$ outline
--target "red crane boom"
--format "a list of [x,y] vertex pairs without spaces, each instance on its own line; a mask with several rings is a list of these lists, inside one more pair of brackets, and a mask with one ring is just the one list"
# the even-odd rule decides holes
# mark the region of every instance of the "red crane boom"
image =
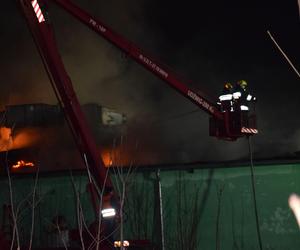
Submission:
[[[91,134],[75,93],[73,89],[71,81],[67,73],[57,48],[52,28],[47,10],[46,0],[19,0],[29,26],[45,66],[57,95],[61,102],[67,118],[70,122],[80,151],[86,158],[94,177],[99,185],[102,186],[105,178],[104,165],[100,158],[93,138]],[[138,63],[146,68],[210,115],[211,119],[210,134],[217,137],[234,140],[245,135],[249,135],[257,133],[255,126],[255,118],[246,121],[241,121],[240,112],[221,112],[218,106],[203,96],[188,87],[174,74],[169,70],[161,65],[134,44],[115,32],[109,27],[99,20],[93,17],[69,0],[51,0],[88,27],[93,30],[132,58]],[[106,186],[112,186],[108,178]],[[252,130],[248,131],[249,123],[252,125]]]
[[70,1],[68,0],[51,0],[54,2],[80,21],[100,35],[112,44],[124,52],[138,63],[143,66],[164,81],[170,86],[187,98],[211,116],[210,123],[210,135],[223,139],[230,140],[235,140],[240,137],[256,134],[258,132],[256,128],[256,116],[253,114],[250,116],[241,113],[239,109],[234,112],[221,112],[219,107],[215,103],[204,97],[199,91],[195,91],[191,89],[183,82],[171,71],[159,63],[135,44],[129,41],[119,34],[114,31],[109,27],[97,18],[93,17]]
[[33,36],[43,62],[56,94],[59,100],[66,117],[70,125],[80,152],[87,163],[90,171],[95,179],[99,187],[107,186],[112,188],[112,184],[109,178],[106,178],[106,172],[104,164],[101,158],[94,139],[89,128],[88,124],[72,85],[71,80],[67,73],[57,48],[52,26],[47,22],[44,11],[41,10],[45,5],[45,1],[20,0],[21,6]]
[[99,20],[93,17],[69,0],[19,0],[21,8],[24,14],[35,41],[37,47],[56,94],[60,102],[74,134],[75,140],[87,166],[98,186],[111,191],[113,188],[111,181],[107,176],[107,172],[96,145],[72,85],[70,78],[67,73],[58,50],[47,10],[47,3],[51,1],[55,3],[88,27],[96,32],[136,61],[164,81],[173,88],[191,101],[204,111],[210,115],[210,135],[224,139],[235,140],[240,137],[257,133],[255,122],[255,116],[243,116],[240,110],[222,112],[216,104],[188,87],[174,74],[140,49],[134,44],[115,32],[109,27]]

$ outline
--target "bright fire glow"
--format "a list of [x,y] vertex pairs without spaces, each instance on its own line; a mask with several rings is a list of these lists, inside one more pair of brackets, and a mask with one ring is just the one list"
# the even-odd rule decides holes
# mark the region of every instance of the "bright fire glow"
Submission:
[[[121,247],[122,243],[121,245],[121,241],[115,241],[114,243],[114,247]],[[130,241],[124,240],[123,242],[123,246],[126,247],[128,247],[130,245],[129,242]]]
[[112,155],[110,151],[106,150],[102,152],[101,155],[103,162],[105,166],[105,167],[109,167],[112,166],[113,162],[112,159]]
[[22,160],[21,160],[16,163],[18,164],[13,165],[12,168],[15,169],[26,167],[34,167],[34,163],[30,162],[26,162]]
[[0,152],[3,151],[7,151],[11,150],[16,149],[33,146],[34,145],[38,143],[41,139],[41,133],[37,130],[31,128],[19,130],[18,131],[17,133],[13,134],[11,128],[1,127],[0,128]]
[[8,141],[10,139],[11,135],[11,129],[9,128],[4,127],[0,127],[0,136],[1,140]]
[[108,149],[102,149],[101,153],[101,157],[103,162],[106,168],[107,167],[115,166],[117,167],[128,166],[132,163],[133,155],[131,158],[131,156],[128,149],[124,147],[115,147],[111,149],[107,148]]

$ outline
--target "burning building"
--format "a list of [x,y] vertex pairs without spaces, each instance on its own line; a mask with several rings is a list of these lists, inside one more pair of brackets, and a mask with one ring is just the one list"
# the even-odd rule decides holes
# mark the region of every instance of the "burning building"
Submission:
[[[26,104],[24,105],[16,105],[6,106],[5,110],[0,113],[0,119],[1,123],[0,132],[0,151],[3,155],[8,151],[20,152],[19,157],[11,160],[15,162],[14,165],[17,166],[16,162],[21,162],[25,159],[30,160],[23,152],[35,151],[36,157],[39,155],[40,161],[46,170],[54,170],[61,167],[71,165],[77,168],[83,167],[80,159],[77,155],[75,146],[62,110],[58,105],[38,104]],[[99,148],[99,155],[103,155],[105,159],[105,163],[109,164],[109,151],[108,146],[113,144],[112,142],[121,131],[122,126],[126,121],[125,115],[108,108],[95,104],[89,104],[82,106],[97,141],[103,145],[105,150],[101,154]],[[19,168],[14,168],[15,171],[25,169],[26,164],[20,164]],[[16,153],[10,154],[10,159],[12,156],[17,157]],[[27,148],[32,150],[22,150]]]

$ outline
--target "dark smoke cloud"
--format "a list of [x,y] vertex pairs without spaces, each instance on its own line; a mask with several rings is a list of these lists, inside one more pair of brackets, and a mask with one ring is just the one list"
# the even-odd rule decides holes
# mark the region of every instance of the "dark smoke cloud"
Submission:
[[[118,1],[83,1],[75,1],[124,36],[172,67],[179,74],[184,76],[189,85],[211,95],[213,99],[218,95],[225,81],[235,82],[240,79],[246,79],[254,93],[258,96],[258,117],[260,133],[254,140],[255,154],[260,157],[272,157],[279,154],[287,154],[299,150],[299,120],[295,114],[300,106],[298,95],[299,81],[268,38],[265,30],[271,28],[299,67],[299,54],[298,12],[295,4],[285,3],[278,4],[271,1],[254,1],[251,5],[237,1],[211,3],[207,1],[186,1],[150,1],[146,0]],[[75,88],[82,103],[95,102],[124,113],[128,116],[128,123],[121,129],[116,130],[116,135],[125,134],[128,139],[128,148],[133,148],[137,141],[146,163],[195,161],[200,160],[209,161],[238,159],[247,155],[248,151],[246,141],[224,142],[208,137],[208,116],[201,111],[189,114],[196,107],[123,54],[117,49],[60,10],[51,6],[52,19],[62,56]],[[0,98],[1,105],[40,102],[55,104],[56,100],[24,21],[17,11],[16,5],[10,2],[5,2],[6,7],[1,9],[1,23],[10,24],[3,27],[2,53],[1,66],[3,70]],[[105,145],[109,144],[109,139],[105,138]],[[285,17],[278,20],[278,16]]]

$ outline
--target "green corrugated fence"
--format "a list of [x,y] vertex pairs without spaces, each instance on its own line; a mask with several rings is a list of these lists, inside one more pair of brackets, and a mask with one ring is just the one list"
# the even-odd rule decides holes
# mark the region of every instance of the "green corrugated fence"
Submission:
[[[244,166],[240,167],[218,168],[218,166],[202,169],[195,165],[193,170],[162,170],[160,176],[162,188],[163,216],[165,249],[175,250],[179,249],[220,250],[246,250],[259,249],[255,218],[250,172],[250,167]],[[263,249],[268,250],[295,250],[300,248],[300,233],[294,217],[288,206],[287,200],[291,193],[300,193],[300,164],[284,164],[282,165],[268,165],[255,167],[257,206]],[[36,204],[34,212],[34,247],[53,246],[55,237],[53,233],[53,218],[57,215],[65,216],[68,229],[77,228],[77,205],[72,179],[79,194],[86,224],[89,225],[93,220],[94,216],[86,186],[87,178],[86,173],[82,171],[72,175],[65,172],[61,174],[40,175],[36,192]],[[126,239],[149,239],[158,247],[160,237],[159,233],[157,197],[158,193],[156,187],[157,181],[155,170],[148,170],[133,173],[126,187],[126,194],[124,216],[124,234]],[[19,238],[23,244],[27,244],[30,237],[32,218],[32,192],[34,184],[35,176],[12,176],[14,208],[17,213]],[[10,204],[10,200],[7,177],[1,176],[0,183],[1,226],[4,230],[9,230],[7,226],[9,220],[3,208],[5,204]],[[119,179],[117,175],[111,175],[115,183]]]

